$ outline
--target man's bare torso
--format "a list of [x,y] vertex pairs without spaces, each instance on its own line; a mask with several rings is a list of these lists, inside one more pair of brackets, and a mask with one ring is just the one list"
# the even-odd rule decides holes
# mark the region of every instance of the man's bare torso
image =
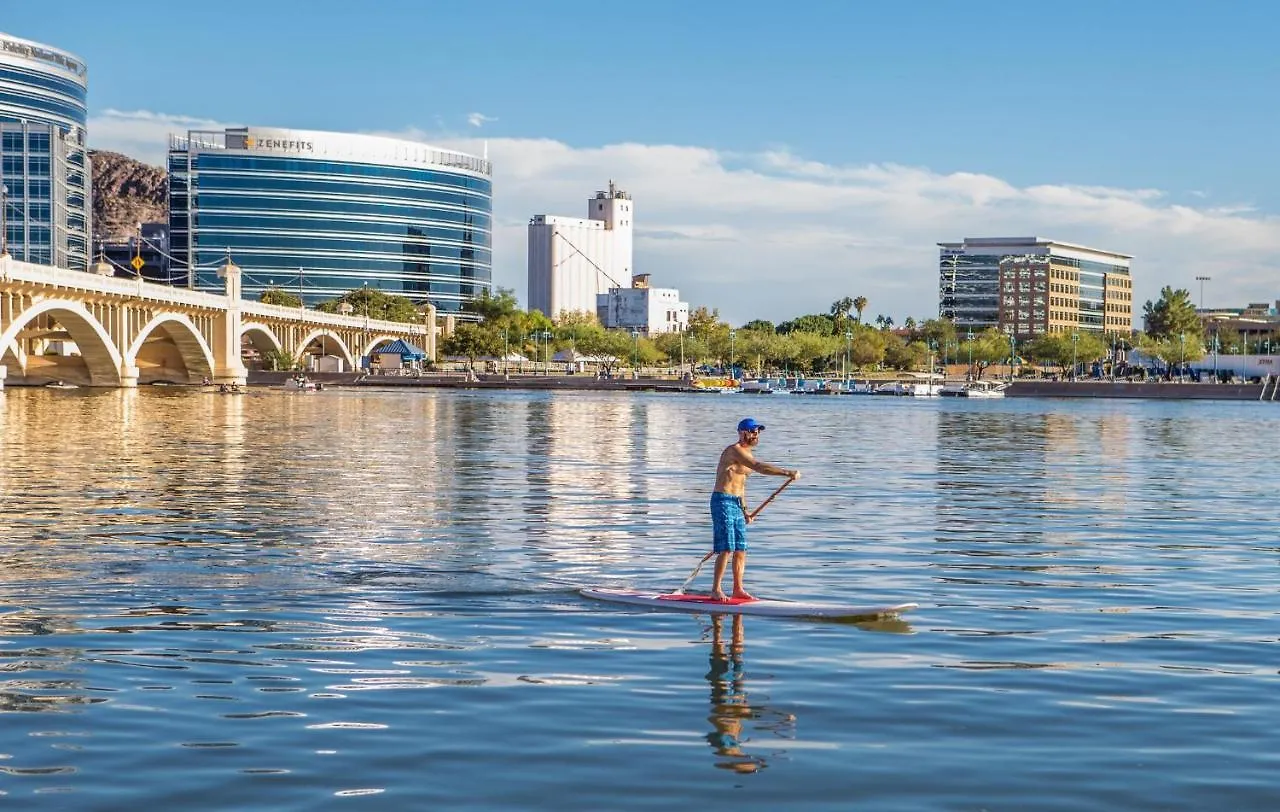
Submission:
[[754,458],[749,447],[745,447],[741,444],[736,443],[724,449],[717,464],[715,491],[739,497],[745,497],[745,486]]

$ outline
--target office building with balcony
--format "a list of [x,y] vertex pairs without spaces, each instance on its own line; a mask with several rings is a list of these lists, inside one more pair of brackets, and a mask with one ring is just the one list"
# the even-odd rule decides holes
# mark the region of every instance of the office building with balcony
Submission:
[[1034,237],[1018,238],[968,238],[956,243],[939,243],[939,316],[953,321],[958,330],[976,332],[993,327],[1022,339],[1046,332],[1086,331],[1107,334],[1129,334],[1133,328],[1133,297],[1129,255]]
[[4,249],[17,260],[79,270],[89,270],[90,224],[90,168],[86,152],[87,94],[87,67],[77,56],[53,47],[0,33],[0,208]]
[[243,296],[255,299],[270,287],[298,294],[309,307],[363,286],[434,306],[441,315],[458,314],[466,302],[492,289],[491,250],[492,216],[491,164],[485,159],[416,142],[375,136],[249,127],[171,135],[168,157],[170,212],[171,275],[192,288],[221,291],[217,270],[229,257],[242,269]]

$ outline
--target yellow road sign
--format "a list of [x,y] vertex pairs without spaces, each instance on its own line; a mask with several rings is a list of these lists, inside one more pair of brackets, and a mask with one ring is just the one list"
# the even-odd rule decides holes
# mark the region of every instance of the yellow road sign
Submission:
[[143,259],[139,256],[135,256],[130,263],[135,270],[136,271],[140,271],[145,264]]

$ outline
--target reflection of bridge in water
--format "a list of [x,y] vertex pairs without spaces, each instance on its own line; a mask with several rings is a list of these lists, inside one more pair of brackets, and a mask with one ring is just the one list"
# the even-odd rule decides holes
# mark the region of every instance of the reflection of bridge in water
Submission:
[[[428,305],[424,324],[408,324],[244,301],[240,297],[240,269],[229,262],[218,272],[226,281],[226,293],[222,295],[157,284],[19,262],[6,255],[0,257],[0,388],[4,381],[34,383],[57,380],[109,387],[131,387],[157,380],[193,384],[208,376],[218,383],[246,383],[247,372],[242,353],[250,347],[259,354],[282,352],[300,360],[306,355],[338,357],[349,370],[381,344],[401,338],[421,346],[429,358],[435,357],[435,309]],[[55,354],[50,349],[73,345],[74,352]]]

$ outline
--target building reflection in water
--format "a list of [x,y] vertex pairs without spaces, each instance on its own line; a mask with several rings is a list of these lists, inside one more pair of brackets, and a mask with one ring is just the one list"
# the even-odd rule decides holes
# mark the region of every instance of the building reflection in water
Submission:
[[647,398],[557,393],[524,402],[527,448],[520,449],[530,462],[526,477],[526,532],[554,561],[609,568],[633,560],[635,545],[655,535],[682,532],[687,522],[684,512],[692,502],[689,493],[686,423],[678,407]]
[[1076,531],[1087,524],[1093,535],[1123,524],[1129,491],[1137,483],[1129,467],[1135,441],[1129,415],[1117,412],[1053,411],[1036,413],[956,410],[942,413],[938,419],[936,526],[937,539],[948,546],[938,554],[964,556],[937,564],[952,572],[942,580],[967,583],[983,580],[1000,571],[1010,582],[1027,584],[1027,572],[1061,571],[1064,565],[1047,560],[1061,558],[1070,547],[1085,543]]
[[[706,676],[710,689],[710,731],[704,736],[715,752],[717,768],[743,773],[754,773],[767,766],[767,759],[783,754],[770,743],[773,739],[795,739],[795,716],[761,705],[759,694],[753,699],[748,695],[745,659],[744,619],[742,615],[712,614],[710,632],[709,669]],[[731,626],[730,637],[726,642],[724,626],[727,622]]]

